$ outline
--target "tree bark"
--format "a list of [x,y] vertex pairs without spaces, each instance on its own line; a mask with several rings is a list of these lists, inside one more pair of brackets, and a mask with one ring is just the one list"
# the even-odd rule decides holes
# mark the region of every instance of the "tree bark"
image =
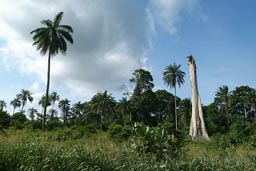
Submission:
[[48,63],[47,78],[46,93],[45,98],[45,102],[43,114],[42,129],[43,133],[44,132],[45,126],[46,117],[47,107],[49,97],[49,93],[50,79],[50,66],[51,58],[50,49],[49,51],[48,59]]
[[175,101],[174,99],[175,103],[175,129],[178,130],[178,124],[177,113],[177,109],[176,96],[176,83],[174,88],[175,94]]
[[192,93],[192,115],[191,119],[189,135],[191,136],[193,140],[197,140],[202,139],[209,141],[210,141],[209,137],[207,133],[203,116],[203,112],[202,108],[201,99],[199,95],[197,82],[196,65],[193,56],[189,56],[188,58],[190,73],[190,77]]
[[229,130],[229,120],[228,107],[227,101],[224,99],[225,109],[227,120],[227,127]]

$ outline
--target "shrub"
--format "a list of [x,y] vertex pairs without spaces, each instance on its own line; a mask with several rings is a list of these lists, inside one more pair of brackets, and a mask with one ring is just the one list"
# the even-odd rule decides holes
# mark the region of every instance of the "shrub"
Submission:
[[180,151],[180,146],[179,142],[177,138],[174,134],[169,134],[168,131],[160,127],[151,127],[141,124],[135,123],[134,126],[134,134],[135,134],[132,139],[133,144],[131,146],[140,152],[147,152],[155,154],[158,159],[165,157],[169,158],[169,157],[173,158],[177,157],[177,156]]
[[11,118],[9,114],[5,111],[1,111],[0,109],[0,129],[3,128],[8,128],[10,125],[10,118]]
[[11,126],[12,126],[17,129],[22,129],[24,126],[24,124],[27,120],[26,115],[22,113],[18,113],[20,112],[13,114],[13,116],[11,118]]
[[113,123],[108,127],[108,132],[111,137],[116,140],[126,140],[131,136],[132,130],[129,126],[125,126],[125,127],[119,124]]
[[57,118],[54,118],[50,120],[46,123],[46,128],[49,130],[54,130],[54,129],[63,127],[63,123]]

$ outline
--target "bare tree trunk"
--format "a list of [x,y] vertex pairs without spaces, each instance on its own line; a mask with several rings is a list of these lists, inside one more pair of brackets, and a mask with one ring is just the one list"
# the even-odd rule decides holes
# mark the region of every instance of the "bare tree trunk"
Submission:
[[190,75],[192,94],[192,115],[191,119],[189,135],[191,136],[193,140],[204,139],[208,141],[210,140],[207,133],[204,120],[203,115],[201,100],[200,96],[199,95],[197,81],[196,66],[194,58],[191,56],[188,57],[190,71]]

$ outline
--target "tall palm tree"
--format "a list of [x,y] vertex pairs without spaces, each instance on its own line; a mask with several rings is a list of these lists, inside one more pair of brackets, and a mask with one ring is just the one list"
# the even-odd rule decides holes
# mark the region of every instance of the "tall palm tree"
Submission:
[[21,112],[24,112],[24,107],[26,104],[28,100],[30,103],[34,100],[33,99],[32,95],[33,93],[28,90],[23,89],[22,88],[21,93],[17,94],[17,98],[22,102]]
[[29,116],[30,117],[33,122],[35,117],[35,116],[38,112],[37,109],[33,108],[29,108],[28,110]]
[[67,99],[62,99],[64,100],[60,100],[58,106],[60,108],[62,112],[63,122],[65,126],[67,123],[68,118],[70,111],[70,101]]
[[21,106],[22,103],[20,99],[16,96],[17,97],[13,99],[10,103],[10,105],[14,106],[13,107],[13,115],[14,113],[16,108]]
[[[30,33],[35,35],[33,37],[34,43],[32,44],[37,46],[37,50],[40,50],[41,54],[45,56],[48,51],[48,63],[47,76],[46,97],[46,101],[48,101],[49,96],[50,76],[50,68],[51,58],[59,53],[59,51],[63,54],[65,54],[67,50],[67,42],[69,42],[73,45],[73,39],[71,35],[73,31],[72,27],[67,25],[62,25],[60,24],[63,16],[63,12],[61,12],[56,15],[54,20],[53,21],[49,20],[44,20],[40,22],[46,27],[37,28]],[[44,110],[42,127],[42,131],[44,131],[46,114],[47,109],[47,105],[45,105]]]
[[175,122],[176,130],[178,129],[177,112],[176,95],[176,89],[177,83],[179,87],[185,82],[184,78],[185,74],[186,73],[181,70],[180,69],[181,65],[177,65],[176,63],[173,63],[173,65],[170,65],[166,66],[165,70],[163,74],[163,79],[165,84],[171,88],[174,88],[175,98]]
[[7,103],[3,100],[0,100],[0,111],[4,111],[2,110],[7,107]]
[[55,102],[60,100],[60,97],[57,92],[52,92],[50,95],[50,100],[52,103],[52,109],[54,109],[55,103]]
[[227,125],[229,128],[229,120],[228,105],[228,100],[230,96],[230,92],[228,86],[224,85],[221,87],[219,87],[215,95],[216,95],[217,99],[219,99],[224,106],[227,119]]
[[101,130],[102,128],[102,121],[104,117],[105,117],[107,113],[112,113],[114,110],[116,102],[115,101],[111,94],[107,94],[107,91],[103,92],[105,93],[99,92],[94,96],[93,96],[91,100],[92,108],[96,113],[100,115],[100,120]]

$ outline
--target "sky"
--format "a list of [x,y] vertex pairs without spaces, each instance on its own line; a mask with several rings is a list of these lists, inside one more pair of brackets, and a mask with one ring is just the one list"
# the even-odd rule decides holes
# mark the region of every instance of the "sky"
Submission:
[[197,68],[199,92],[202,99],[202,103],[206,105],[213,102],[216,90],[225,84],[231,90],[238,86],[245,85],[255,88],[256,82],[255,78],[256,72],[255,68],[256,62],[256,21],[255,0],[213,0],[94,0],[43,0],[39,1],[27,0],[14,0],[10,1],[0,0],[0,99],[6,101],[8,105],[7,111],[13,111],[9,103],[23,89],[27,89],[33,92],[34,102],[24,108],[35,107],[45,91],[46,81],[47,57],[41,55],[33,45],[31,31],[42,26],[40,22],[45,19],[53,20],[55,15],[61,11],[65,12],[61,23],[72,26],[74,31],[73,36],[74,44],[69,46],[66,55],[59,54],[53,58],[51,68],[51,79],[50,92],[57,91],[62,99],[69,98],[72,104],[81,101],[88,101],[98,92],[109,91],[118,101],[126,90],[132,91],[129,81],[134,70],[141,68],[149,70],[153,77],[155,86],[154,90],[165,89],[173,93],[173,90],[165,85],[162,78],[165,67],[174,63],[181,65],[181,69],[186,73],[185,82],[177,91],[177,95],[182,98],[191,98],[191,92],[187,56],[193,55],[196,61]]

